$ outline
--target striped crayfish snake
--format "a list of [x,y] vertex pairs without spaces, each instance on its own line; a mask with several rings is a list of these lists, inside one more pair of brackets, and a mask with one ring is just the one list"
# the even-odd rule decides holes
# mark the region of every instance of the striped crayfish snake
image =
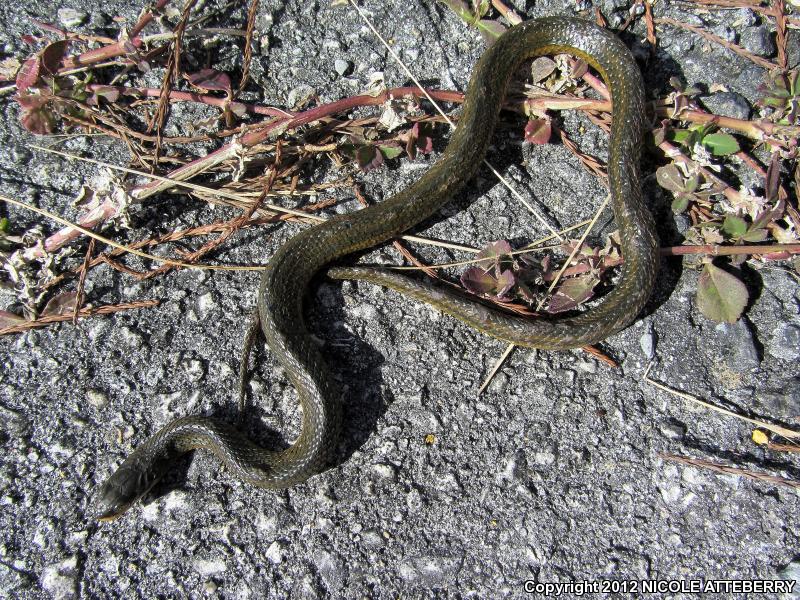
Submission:
[[[98,518],[108,521],[122,514],[159,480],[177,454],[200,448],[211,450],[237,479],[262,488],[284,488],[307,479],[328,465],[339,433],[340,399],[322,355],[306,329],[302,305],[313,276],[324,270],[334,279],[357,279],[385,286],[427,303],[496,338],[525,347],[561,350],[595,343],[627,326],[637,316],[652,292],[658,265],[657,241],[652,217],[641,198],[639,165],[644,119],[644,95],[641,74],[627,47],[611,33],[580,19],[555,17],[529,21],[510,29],[485,51],[472,73],[459,123],[443,155],[421,179],[384,202],[351,214],[336,216],[293,237],[276,252],[263,273],[257,302],[258,318],[265,340],[297,391],[302,409],[302,430],[296,441],[282,452],[261,448],[225,422],[199,415],[175,419],[139,446],[102,486],[96,499]],[[515,316],[457,294],[384,270],[366,267],[328,267],[334,260],[388,241],[433,215],[474,176],[485,156],[511,76],[523,61],[542,54],[569,53],[585,60],[600,73],[612,94],[613,110],[609,145],[608,176],[612,207],[620,235],[624,263],[619,283],[598,305],[576,316],[555,320],[538,320]],[[252,337],[245,344],[245,365]]]

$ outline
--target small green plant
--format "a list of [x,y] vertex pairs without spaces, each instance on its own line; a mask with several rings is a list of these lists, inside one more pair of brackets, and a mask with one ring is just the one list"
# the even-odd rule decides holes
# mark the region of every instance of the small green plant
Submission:
[[375,169],[382,165],[385,159],[395,159],[405,152],[410,159],[415,159],[418,153],[427,154],[433,151],[433,129],[427,124],[415,123],[411,128],[388,139],[368,139],[369,135],[374,137],[374,130],[363,135],[355,133],[349,135],[350,141],[340,147],[342,154],[348,158],[354,160],[360,169],[365,172]]
[[758,87],[763,96],[758,102],[759,106],[770,110],[772,120],[778,123],[786,125],[794,125],[798,123],[800,111],[800,70],[796,69],[788,72],[772,71],[767,77],[767,82]]

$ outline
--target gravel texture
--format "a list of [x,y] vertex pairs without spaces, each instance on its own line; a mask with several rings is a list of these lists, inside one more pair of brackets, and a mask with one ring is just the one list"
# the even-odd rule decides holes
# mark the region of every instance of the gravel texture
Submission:
[[[676,260],[665,262],[655,297],[635,324],[601,345],[621,366],[614,370],[583,352],[516,351],[483,395],[476,392],[504,345],[392,292],[367,285],[323,282],[310,294],[309,319],[342,386],[346,420],[337,465],[306,483],[279,493],[253,490],[231,479],[207,453],[182,461],[146,501],[117,522],[101,525],[92,520],[91,493],[131,449],[173,417],[198,411],[234,419],[239,356],[256,293],[257,273],[182,271],[142,283],[103,266],[92,271],[85,290],[94,304],[158,298],[160,306],[1,338],[0,394],[0,596],[20,598],[178,597],[273,598],[465,596],[522,597],[524,581],[798,578],[800,500],[795,490],[664,462],[661,451],[696,456],[797,479],[800,472],[790,456],[766,453],[749,442],[751,426],[673,398],[642,381],[643,369],[654,359],[653,377],[730,409],[790,423],[800,412],[800,295],[796,282],[782,269],[742,270],[753,300],[743,320],[728,326],[707,321],[695,307],[696,270]],[[314,92],[325,102],[361,92],[373,72],[383,72],[389,86],[406,84],[406,77],[352,9],[321,2],[264,0],[260,6],[251,100],[289,107]],[[484,42],[441,3],[367,1],[364,8],[423,83],[462,91]],[[554,223],[565,226],[590,217],[605,193],[562,145],[522,146],[520,122],[510,117],[497,136],[489,159]],[[668,28],[643,71],[650,94],[664,94],[673,75],[690,84],[725,84],[727,92],[708,95],[707,106],[738,117],[752,112],[763,70],[689,32]],[[70,200],[98,174],[95,166],[71,164],[27,148],[35,139],[19,127],[17,106],[6,95],[0,132],[3,192],[74,218]],[[472,188],[448,206],[425,235],[476,245],[503,238],[518,242],[538,238],[542,227],[484,170]],[[5,56],[27,54],[21,35],[36,31],[31,18],[113,35],[113,16],[134,21],[139,4],[70,2],[5,3],[0,18],[0,48]],[[259,353],[248,431],[267,444],[276,430],[290,439],[297,433],[299,410],[292,390],[269,353]],[[131,230],[106,230],[120,239],[132,239],[233,214],[165,195],[131,211]],[[769,57],[776,49],[762,19],[744,10],[692,14],[676,3],[663,14],[734,35],[750,51]],[[233,263],[263,263],[299,226],[242,233],[217,259]],[[363,176],[366,195],[378,201],[415,180],[431,161],[398,161]],[[665,245],[677,243],[686,224],[671,216],[668,197],[657,189],[648,155],[645,186]],[[586,152],[604,157],[606,137],[569,111],[560,119]],[[95,138],[59,140],[64,149],[125,163],[123,146]],[[517,2],[512,2],[525,17],[573,13],[574,2]],[[225,38],[208,50],[214,65],[230,70],[242,56]],[[39,221],[30,214],[3,206],[0,211],[19,232]],[[182,105],[173,109],[171,125],[214,114]],[[643,60],[648,56],[641,24],[625,40]],[[618,21],[627,14],[627,2],[604,1],[598,4]],[[242,26],[244,11],[236,7],[220,26]],[[446,251],[419,249],[428,260],[459,259]],[[372,261],[396,260],[392,250],[371,254]],[[327,164],[308,177],[335,175]],[[797,35],[791,31],[791,56],[797,57]],[[156,87],[160,72],[146,77]]]

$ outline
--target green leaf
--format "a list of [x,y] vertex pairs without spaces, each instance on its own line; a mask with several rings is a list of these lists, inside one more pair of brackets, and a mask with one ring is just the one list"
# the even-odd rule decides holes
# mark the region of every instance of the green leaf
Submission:
[[700,183],[700,179],[698,174],[693,174],[685,181],[684,186],[684,191],[690,194],[695,192],[698,188]]
[[696,300],[700,312],[712,321],[734,323],[741,315],[748,302],[748,294],[746,286],[735,276],[708,262],[699,278]]
[[688,207],[689,201],[689,196],[682,194],[675,197],[672,202],[671,207],[674,214],[680,214],[684,212]]
[[720,156],[730,155],[739,151],[740,147],[735,138],[731,134],[717,132],[709,134],[703,137],[702,144],[710,150],[713,155]]
[[755,228],[757,229],[752,229],[742,236],[741,235],[741,240],[749,242],[761,242],[765,240],[768,236],[769,232],[765,229]]
[[396,158],[404,152],[404,148],[398,146],[384,145],[380,145],[379,148],[383,154],[385,158],[390,159]]
[[748,224],[742,217],[730,214],[726,216],[722,226],[723,231],[733,238],[740,238],[747,232]]
[[692,131],[676,129],[671,131],[668,137],[673,141],[680,144],[688,143],[688,140],[696,134]]

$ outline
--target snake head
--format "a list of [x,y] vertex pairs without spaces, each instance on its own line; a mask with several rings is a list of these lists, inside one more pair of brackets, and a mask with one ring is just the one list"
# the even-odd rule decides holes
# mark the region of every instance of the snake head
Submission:
[[95,500],[97,519],[101,521],[112,521],[124,514],[130,507],[148,492],[163,474],[163,470],[154,470],[132,455],[126,459],[114,473],[101,485]]

